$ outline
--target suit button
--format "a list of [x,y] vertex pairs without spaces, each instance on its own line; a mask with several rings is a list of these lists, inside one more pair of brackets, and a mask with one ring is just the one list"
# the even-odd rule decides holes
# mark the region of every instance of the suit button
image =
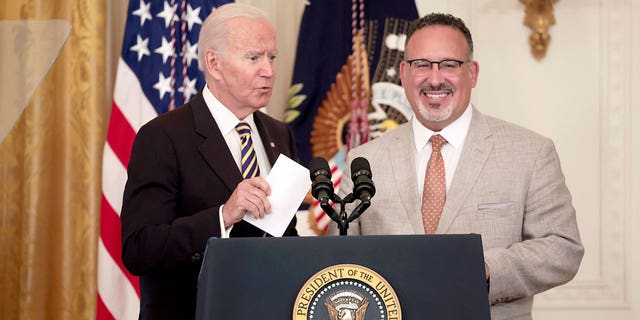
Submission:
[[192,262],[195,263],[202,259],[202,255],[199,253],[195,253],[191,258]]

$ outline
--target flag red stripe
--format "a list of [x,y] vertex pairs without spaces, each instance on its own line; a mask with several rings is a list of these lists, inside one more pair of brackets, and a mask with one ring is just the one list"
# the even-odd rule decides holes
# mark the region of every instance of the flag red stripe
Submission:
[[120,110],[117,104],[113,101],[107,137],[107,141],[114,152],[125,168],[127,167],[136,133],[132,126]]
[[115,318],[108,309],[104,303],[100,295],[98,293],[96,308],[96,319],[99,320],[115,320]]
[[124,274],[135,289],[139,297],[140,291],[138,278],[129,273],[124,266],[121,258],[122,252],[122,247],[120,235],[121,223],[118,215],[116,212],[111,206],[103,195],[101,199],[101,216],[100,235],[105,247],[113,259],[118,265],[123,274]]

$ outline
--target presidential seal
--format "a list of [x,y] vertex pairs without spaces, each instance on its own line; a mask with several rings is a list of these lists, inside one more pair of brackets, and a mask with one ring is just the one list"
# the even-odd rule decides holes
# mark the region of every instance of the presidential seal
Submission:
[[293,310],[293,320],[306,320],[311,319],[326,320],[402,320],[400,304],[395,292],[388,282],[377,273],[365,267],[352,264],[341,264],[328,267],[311,276],[298,293]]

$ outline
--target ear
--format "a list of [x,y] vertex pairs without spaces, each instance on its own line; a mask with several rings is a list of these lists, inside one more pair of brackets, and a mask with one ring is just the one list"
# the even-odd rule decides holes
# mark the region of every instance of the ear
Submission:
[[472,88],[475,88],[478,78],[479,74],[479,64],[477,61],[473,60],[474,61],[469,62],[469,70],[472,84]]
[[208,74],[217,79],[219,77],[220,73],[220,58],[219,54],[214,51],[213,49],[209,48],[207,48],[205,52],[205,59],[206,70]]
[[404,60],[403,59],[400,63],[399,68],[400,66],[400,72],[401,84],[402,86],[405,82],[405,78],[409,76],[406,74],[410,71],[409,68],[410,68],[408,63]]

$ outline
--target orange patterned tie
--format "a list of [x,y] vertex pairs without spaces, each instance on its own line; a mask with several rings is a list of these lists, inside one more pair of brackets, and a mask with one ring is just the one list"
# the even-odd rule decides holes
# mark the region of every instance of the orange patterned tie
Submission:
[[439,135],[433,135],[429,140],[432,145],[432,152],[429,161],[425,178],[421,209],[423,218],[424,229],[426,234],[434,234],[437,229],[446,198],[446,189],[445,170],[443,158],[441,152],[442,146],[447,143],[446,139]]

